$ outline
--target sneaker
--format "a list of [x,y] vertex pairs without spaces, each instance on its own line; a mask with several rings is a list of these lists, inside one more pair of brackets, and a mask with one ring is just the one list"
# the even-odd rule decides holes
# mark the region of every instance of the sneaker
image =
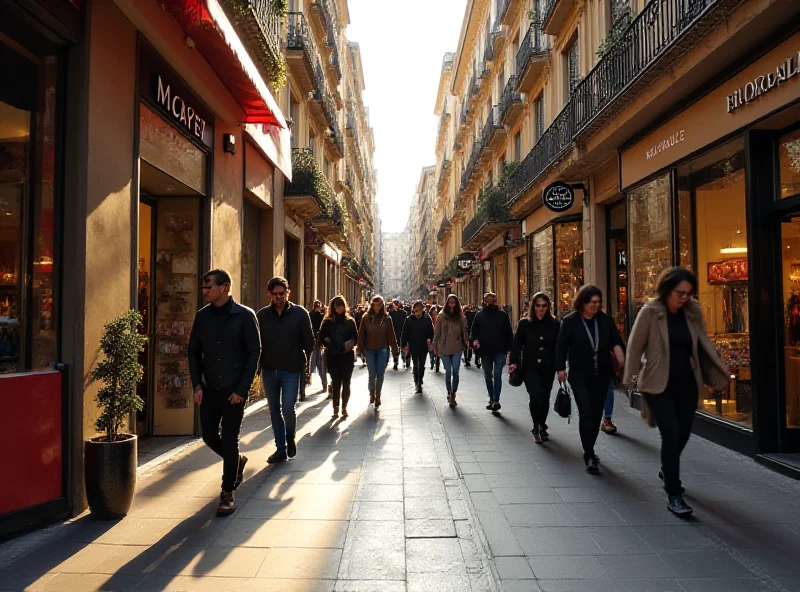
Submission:
[[376,398],[374,394],[370,394],[369,403],[371,405],[373,405],[375,402]]
[[333,407],[333,413],[332,417],[334,418],[338,418],[339,415],[339,411],[338,407]]
[[668,507],[669,511],[678,516],[688,516],[693,513],[693,509],[685,501],[682,495],[672,495],[668,496]]
[[534,438],[535,443],[539,444],[543,444],[543,440],[541,436],[541,432],[539,426],[534,426],[533,430],[532,431]]
[[457,405],[456,397],[456,393],[451,393],[450,397],[449,398],[449,406],[454,409]]
[[495,411],[499,411],[501,408],[501,404],[498,402],[494,402],[493,405],[492,410]]
[[296,444],[294,439],[291,439],[287,440],[287,455],[290,459],[295,457],[297,453],[297,449]]
[[591,474],[596,475],[600,473],[599,460],[596,455],[595,457],[589,459],[585,459],[586,471]]
[[227,516],[233,514],[236,508],[235,495],[233,491],[229,492],[222,491],[220,495],[220,500],[218,504],[216,512],[218,516]]
[[245,456],[240,454],[236,478],[234,484],[234,490],[236,490],[241,484],[243,482],[245,465],[249,459]]
[[603,432],[609,435],[617,434],[617,428],[610,418],[604,418],[601,428]]
[[278,450],[269,457],[268,456],[267,463],[272,464],[286,461],[288,457],[285,449],[278,449]]

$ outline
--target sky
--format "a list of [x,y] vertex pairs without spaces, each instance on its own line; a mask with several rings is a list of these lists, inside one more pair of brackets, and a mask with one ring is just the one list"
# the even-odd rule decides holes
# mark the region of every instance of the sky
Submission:
[[349,0],[350,25],[347,30],[348,40],[359,43],[365,80],[364,102],[369,109],[370,122],[374,132],[376,149],[374,157],[378,187],[377,199],[384,232],[401,231],[406,226],[411,202],[423,167],[435,165],[435,146],[438,117],[433,114],[444,52],[455,52],[466,5],[466,0],[406,0],[399,2],[384,0]]

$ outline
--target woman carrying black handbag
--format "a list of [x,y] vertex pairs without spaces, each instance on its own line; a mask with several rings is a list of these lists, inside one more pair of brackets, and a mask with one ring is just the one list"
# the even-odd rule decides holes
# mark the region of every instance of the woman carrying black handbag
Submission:
[[579,428],[587,473],[599,474],[599,461],[595,453],[594,448],[602,420],[607,391],[612,375],[612,356],[620,367],[624,365],[623,341],[613,320],[600,309],[602,302],[602,292],[595,285],[584,285],[579,290],[573,302],[573,311],[562,320],[556,348],[556,365],[560,383],[567,379],[566,365],[569,360],[569,383],[572,389],[579,414]]
[[555,377],[556,363],[556,344],[561,323],[553,317],[551,310],[551,300],[547,294],[540,292],[533,296],[528,315],[520,321],[511,347],[509,372],[513,374],[522,360],[522,374],[525,386],[530,398],[529,405],[533,426],[532,432],[536,443],[541,444],[549,439],[546,421],[549,409],[550,397]]

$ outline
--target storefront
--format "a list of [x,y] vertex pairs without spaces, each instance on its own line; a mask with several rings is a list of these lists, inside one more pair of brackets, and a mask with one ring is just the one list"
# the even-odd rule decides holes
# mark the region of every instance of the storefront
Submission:
[[555,220],[532,234],[528,239],[528,252],[527,259],[530,266],[530,295],[541,291],[552,296],[554,314],[560,318],[572,310],[572,302],[577,291],[583,284],[584,279],[583,268],[583,248],[582,223],[570,216],[569,218]]
[[613,318],[618,329],[624,340],[626,340],[630,329],[628,311],[629,307],[628,296],[628,260],[627,237],[627,204],[624,199],[606,208],[607,270],[608,270],[606,304],[606,311]]
[[620,158],[621,181],[627,204],[627,289],[630,295],[628,309],[631,323],[640,307],[653,296],[658,275],[667,267],[678,264],[694,270],[699,280],[698,297],[710,337],[731,373],[731,385],[725,392],[701,395],[697,431],[724,444],[750,454],[800,452],[800,366],[797,362],[800,290],[800,138],[797,123],[800,118],[800,34],[796,34],[674,117],[663,126],[623,152]]

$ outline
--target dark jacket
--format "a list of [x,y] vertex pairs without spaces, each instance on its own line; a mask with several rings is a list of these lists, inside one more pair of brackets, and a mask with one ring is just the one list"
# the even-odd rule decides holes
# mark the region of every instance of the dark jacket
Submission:
[[317,336],[317,347],[324,346],[327,355],[353,355],[353,349],[346,351],[344,344],[348,341],[353,341],[353,346],[356,345],[358,334],[355,322],[351,317],[347,319],[342,315],[335,315],[335,318],[325,318],[322,322],[320,330]]
[[510,355],[510,363],[519,365],[521,360],[523,369],[534,369],[552,377],[555,372],[556,364],[556,345],[560,327],[560,322],[552,317],[547,317],[543,320],[531,319],[526,316],[520,320],[513,342]]
[[482,357],[508,353],[511,349],[513,338],[513,333],[508,315],[502,310],[496,307],[484,307],[475,317],[471,330],[470,342],[480,341],[480,348],[477,353]]
[[254,311],[248,307],[238,304],[231,299],[231,306],[223,321],[212,309],[212,305],[207,305],[199,310],[195,316],[188,345],[188,362],[193,387],[204,384],[215,390],[247,397],[257,371],[261,347],[259,328]]
[[474,320],[477,313],[476,311],[469,311],[465,312],[465,316],[467,321],[467,325],[468,331],[472,332],[471,331]]
[[401,339],[401,348],[409,346],[409,352],[413,355],[421,355],[429,353],[427,340],[433,340],[434,336],[434,329],[433,324],[429,315],[424,313],[418,318],[413,314],[407,317],[402,330]]
[[[581,322],[582,316],[577,311],[573,311],[562,319],[556,347],[556,371],[566,370],[566,364],[569,360],[570,372],[587,376],[594,376],[594,351],[583,323]],[[611,353],[615,346],[625,347],[614,321],[600,310],[595,317],[597,321],[599,341],[598,348],[598,376],[610,378],[612,373],[611,360]],[[593,323],[587,322],[589,331],[594,339]]]
[[386,315],[379,317],[372,318],[369,314],[365,314],[359,327],[358,336],[358,347],[360,351],[385,349],[390,348],[393,353],[398,353],[398,346],[391,319]]
[[314,310],[309,313],[309,316],[311,323],[314,336],[318,334],[325,315],[324,316],[323,312]]
[[354,320],[358,329],[359,325],[360,327],[360,323],[363,316],[364,312],[360,310],[357,310],[353,315]]
[[314,338],[309,315],[303,307],[288,301],[283,312],[279,317],[272,304],[258,311],[257,316],[261,334],[262,349],[261,364],[262,370],[281,370],[289,372],[303,372],[314,347]]
[[393,326],[395,333],[397,341],[400,341],[400,339],[405,321],[407,317],[405,310],[401,309],[393,310],[388,313],[392,320]]

